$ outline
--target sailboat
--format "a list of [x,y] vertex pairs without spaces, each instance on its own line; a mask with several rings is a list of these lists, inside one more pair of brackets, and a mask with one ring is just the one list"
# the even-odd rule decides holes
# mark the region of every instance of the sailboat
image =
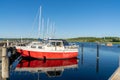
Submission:
[[[66,40],[60,39],[50,39],[44,40],[44,39],[41,41],[36,41],[32,42],[25,46],[16,46],[16,48],[17,52],[21,54],[22,56],[26,57],[30,57],[44,59],[63,59],[70,58],[74,58],[78,56],[78,47],[77,45],[73,45],[69,44]],[[41,12],[41,8],[40,6],[40,10]],[[40,23],[39,24],[40,26]]]
[[70,58],[74,58],[78,56],[78,46],[76,45],[70,45],[66,40],[58,39],[50,39],[48,40],[44,43],[39,42],[37,41],[38,42],[33,42],[25,46],[16,46],[17,52],[21,54],[22,56],[26,57],[30,57],[44,59],[63,59]]

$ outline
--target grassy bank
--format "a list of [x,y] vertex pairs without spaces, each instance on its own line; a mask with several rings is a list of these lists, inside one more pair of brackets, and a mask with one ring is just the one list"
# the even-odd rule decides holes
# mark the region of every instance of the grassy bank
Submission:
[[110,42],[114,44],[120,44],[120,38],[118,37],[104,37],[100,38],[96,37],[79,37],[77,38],[72,38],[66,39],[67,41],[72,42],[95,42],[106,43]]
[[[75,38],[71,38],[65,39],[69,42],[95,42],[106,43],[110,42],[114,44],[120,44],[120,37],[79,37]],[[21,40],[21,38],[2,38],[0,39],[6,41],[7,40],[12,41]],[[39,40],[36,38],[22,38],[22,40]]]

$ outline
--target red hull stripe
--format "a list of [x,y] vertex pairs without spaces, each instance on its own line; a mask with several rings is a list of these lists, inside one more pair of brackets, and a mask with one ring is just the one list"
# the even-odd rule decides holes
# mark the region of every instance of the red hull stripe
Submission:
[[78,52],[40,52],[30,51],[17,49],[17,53],[18,51],[22,56],[27,57],[39,58],[44,59],[42,58],[51,59],[62,59],[69,58],[73,58],[78,56]]

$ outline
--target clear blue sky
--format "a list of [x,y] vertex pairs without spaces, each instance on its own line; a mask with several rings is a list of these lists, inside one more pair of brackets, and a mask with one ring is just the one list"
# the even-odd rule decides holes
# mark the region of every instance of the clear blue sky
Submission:
[[37,15],[40,5],[42,6],[42,17],[44,17],[46,23],[48,18],[49,18],[51,22],[55,22],[55,34],[56,38],[61,38],[80,37],[91,37],[89,36],[96,37],[112,36],[116,36],[120,37],[120,0],[0,0],[0,37],[6,38],[23,37],[37,37],[38,27],[36,24],[33,28],[33,24],[35,20],[35,16]]

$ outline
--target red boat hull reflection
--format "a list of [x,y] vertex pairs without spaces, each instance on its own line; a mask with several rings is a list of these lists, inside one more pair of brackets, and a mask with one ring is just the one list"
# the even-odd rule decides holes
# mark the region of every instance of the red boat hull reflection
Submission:
[[49,78],[50,77],[56,77],[61,76],[64,70],[65,69],[74,68],[78,68],[78,61],[75,57],[74,59],[67,59],[63,60],[65,59],[59,60],[39,60],[35,59],[31,60],[22,60],[17,66],[16,70],[19,71],[25,71],[36,72],[40,71],[38,72],[43,72],[47,74]]
[[30,68],[41,67],[53,67],[66,66],[78,64],[78,60],[75,58],[71,59],[67,59],[57,60],[40,60],[36,59],[30,60],[22,60],[17,66],[17,68],[25,68],[25,67],[29,68],[30,66]]

